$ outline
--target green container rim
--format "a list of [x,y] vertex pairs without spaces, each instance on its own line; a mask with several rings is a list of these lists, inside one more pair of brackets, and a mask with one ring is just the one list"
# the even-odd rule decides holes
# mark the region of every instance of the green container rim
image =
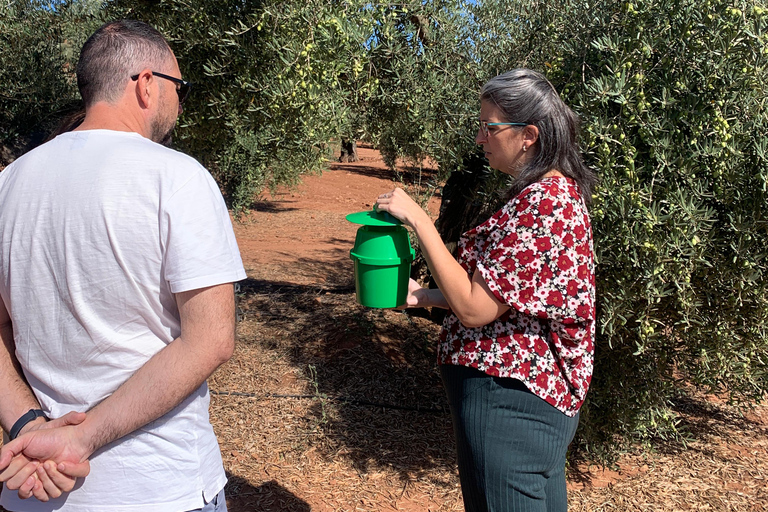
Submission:
[[406,262],[410,264],[414,259],[415,255],[413,253],[401,258],[372,258],[355,254],[354,251],[350,251],[350,259],[356,259],[363,264],[377,266],[396,266]]
[[350,222],[367,226],[382,227],[394,227],[401,226],[402,222],[387,212],[380,212],[371,210],[373,211],[365,211],[348,214],[345,218]]

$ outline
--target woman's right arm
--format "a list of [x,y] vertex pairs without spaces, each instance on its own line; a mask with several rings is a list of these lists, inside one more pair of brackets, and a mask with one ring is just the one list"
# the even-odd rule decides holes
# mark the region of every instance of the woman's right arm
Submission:
[[379,210],[388,212],[414,229],[423,255],[446,303],[466,327],[479,327],[487,324],[499,317],[509,309],[508,305],[501,302],[490,290],[480,274],[476,271],[471,277],[445,246],[429,216],[402,190],[398,188],[381,196],[377,199],[377,206]]

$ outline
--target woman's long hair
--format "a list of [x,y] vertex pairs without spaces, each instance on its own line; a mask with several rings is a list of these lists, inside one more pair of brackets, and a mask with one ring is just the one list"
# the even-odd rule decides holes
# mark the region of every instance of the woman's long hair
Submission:
[[579,120],[575,113],[563,102],[550,82],[540,73],[524,68],[517,68],[491,79],[482,88],[480,99],[495,105],[500,109],[508,122],[522,122],[538,127],[538,139],[535,145],[535,155],[518,171],[507,196],[513,198],[529,185],[539,180],[548,172],[554,169],[575,180],[586,204],[590,203],[594,187],[597,181],[595,173],[584,164],[578,142]]
[[44,142],[52,140],[59,135],[73,130],[79,126],[85,120],[85,109],[81,104],[79,107],[63,116],[53,130],[47,137]]

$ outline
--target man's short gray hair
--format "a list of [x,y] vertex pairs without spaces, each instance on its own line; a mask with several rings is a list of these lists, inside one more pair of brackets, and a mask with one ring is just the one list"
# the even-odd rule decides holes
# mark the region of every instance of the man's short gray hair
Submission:
[[86,107],[100,101],[115,103],[123,94],[126,80],[148,67],[155,69],[164,65],[172,58],[172,52],[166,40],[156,29],[145,23],[134,20],[120,20],[105,24],[92,34],[82,48],[76,71],[78,87],[82,98]]

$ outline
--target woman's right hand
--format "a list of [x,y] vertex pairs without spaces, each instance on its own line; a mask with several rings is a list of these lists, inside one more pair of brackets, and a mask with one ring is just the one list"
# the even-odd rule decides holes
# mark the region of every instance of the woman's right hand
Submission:
[[409,281],[408,291],[405,304],[396,309],[402,309],[418,307],[429,307],[429,304],[425,304],[428,298],[427,289],[421,286],[418,282],[411,278]]
[[415,229],[420,222],[425,221],[430,225],[433,223],[427,214],[406,192],[399,188],[396,188],[391,191],[378,196],[375,206],[375,210],[388,212],[406,225]]

